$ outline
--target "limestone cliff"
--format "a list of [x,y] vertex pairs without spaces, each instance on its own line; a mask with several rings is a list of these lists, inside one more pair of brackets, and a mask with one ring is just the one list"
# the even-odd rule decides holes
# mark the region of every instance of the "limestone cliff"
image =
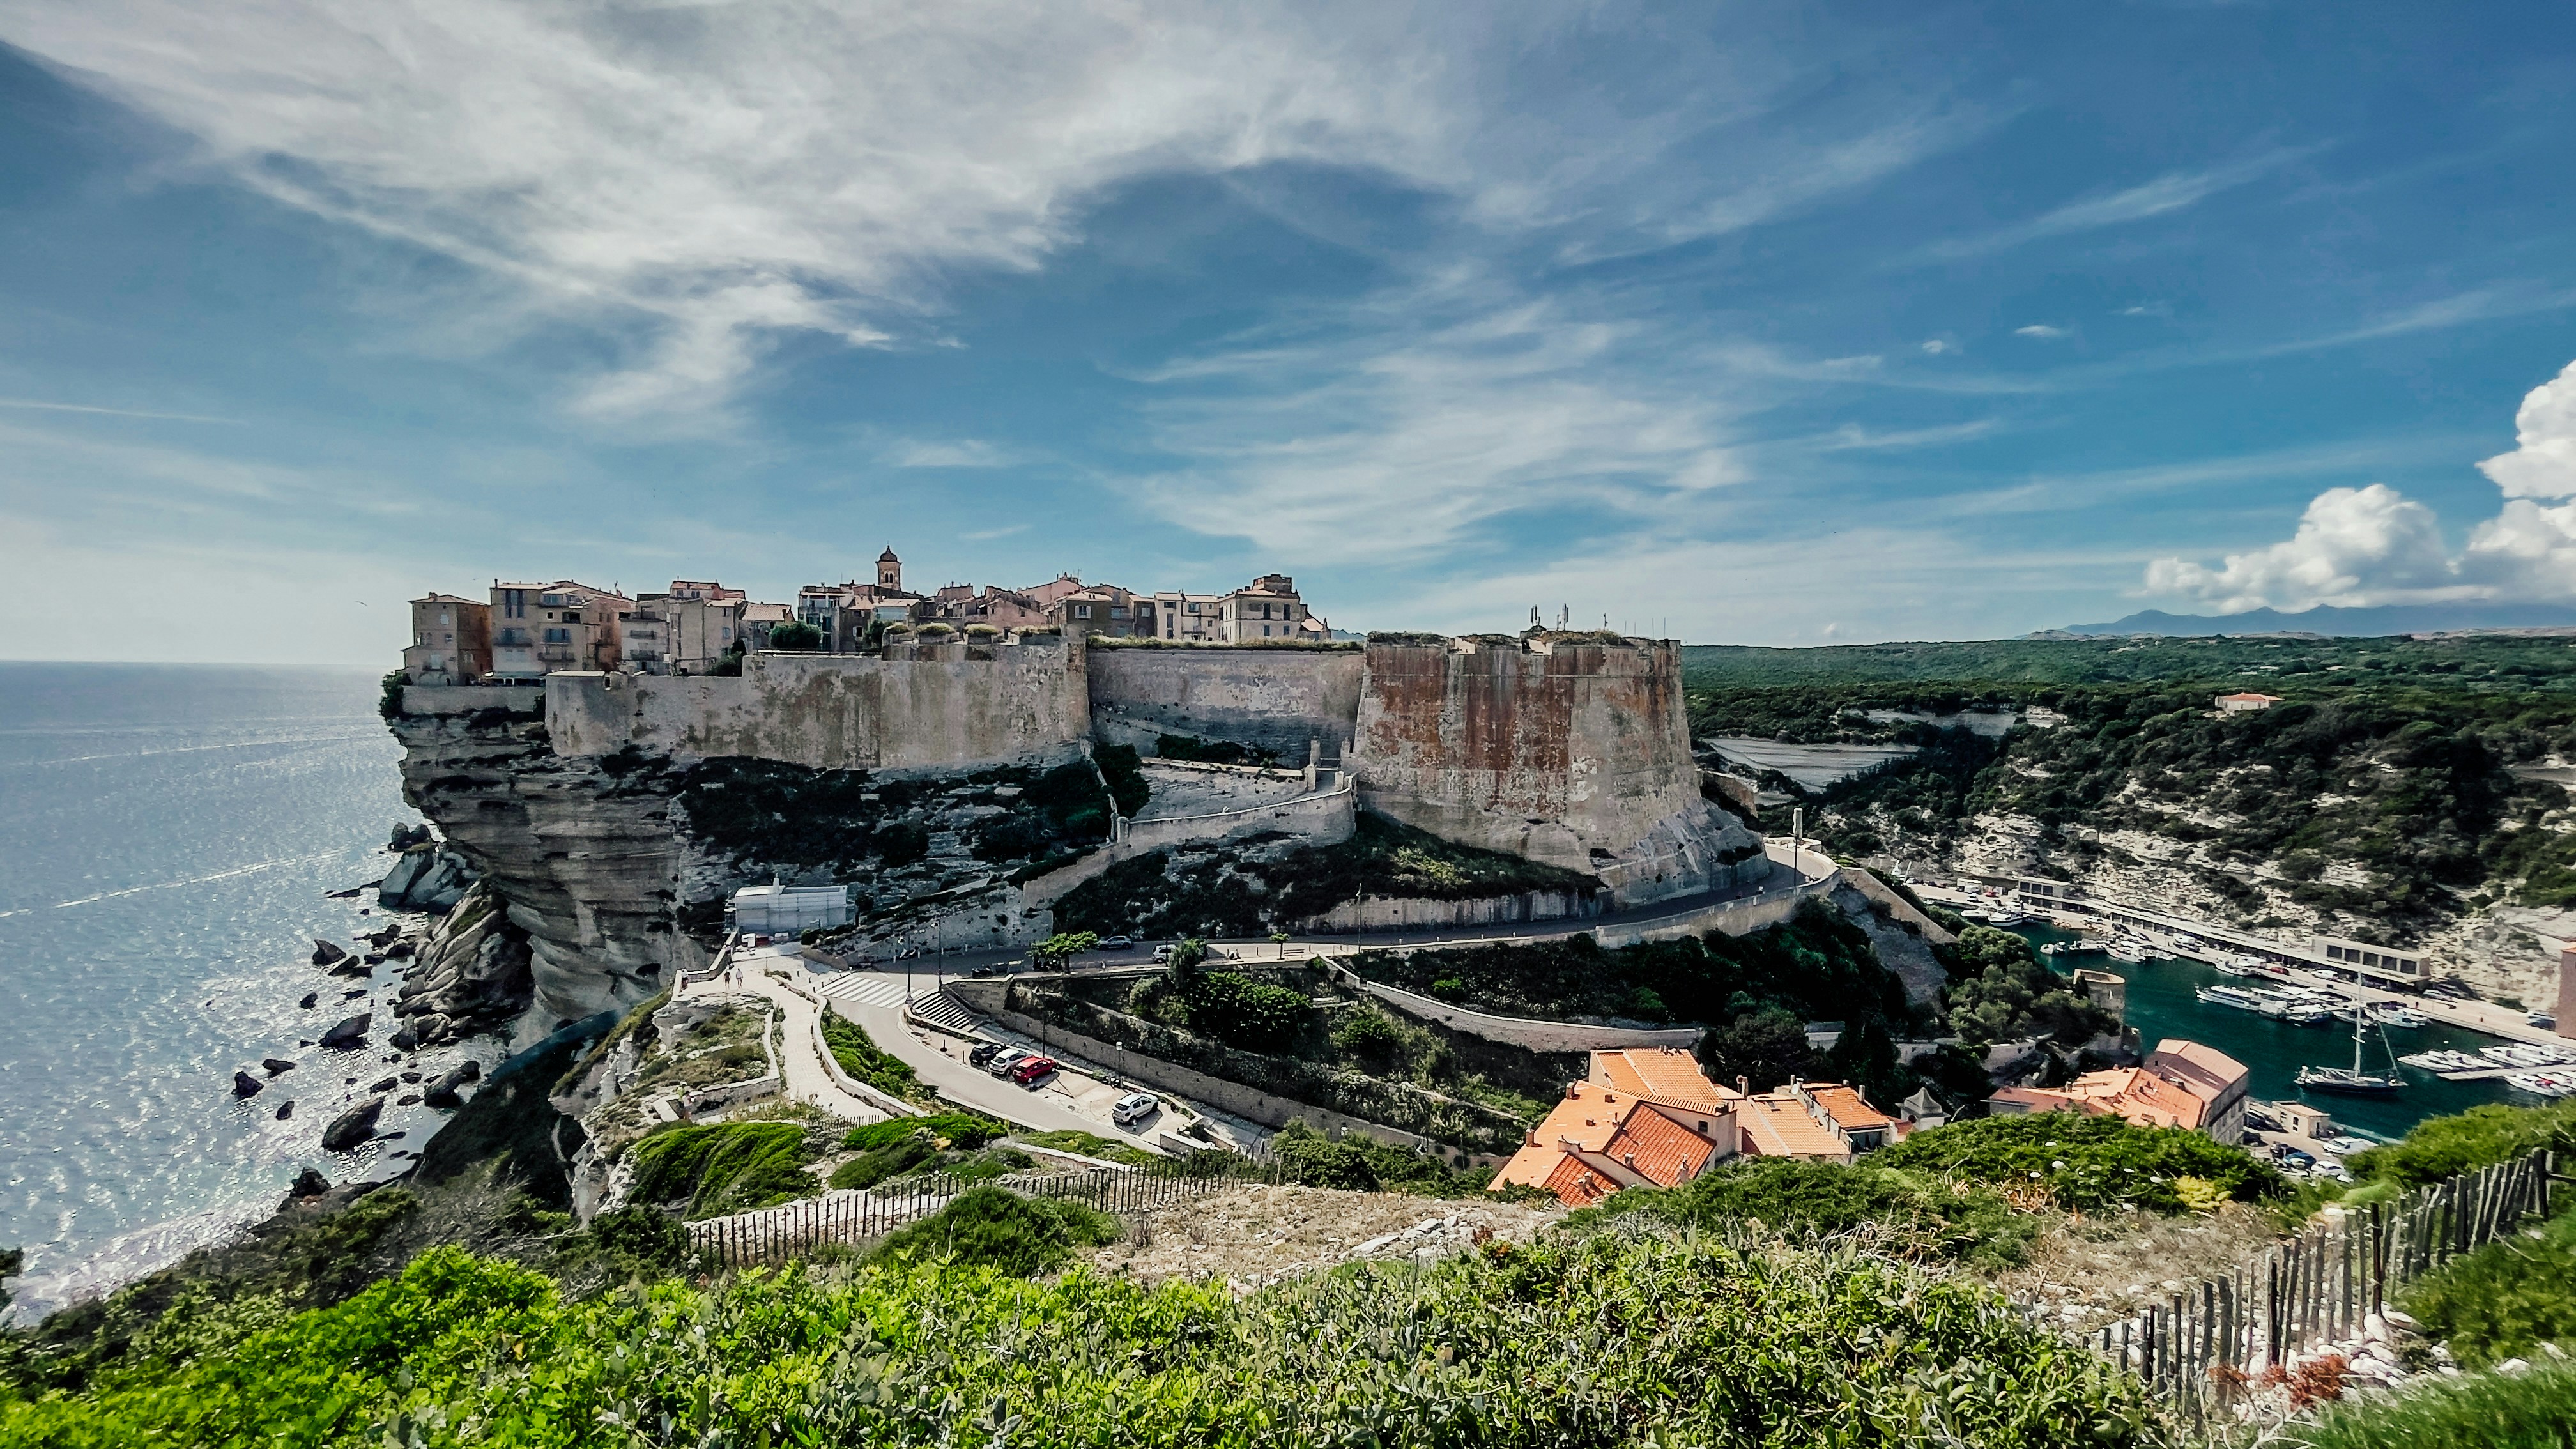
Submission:
[[1771,868],[1757,837],[1732,815],[1703,796],[1688,732],[1675,646],[1622,636],[1533,634],[1432,642],[1371,642],[1350,765],[1368,805],[1441,837],[1598,876],[1624,904],[1670,898],[1762,878]]

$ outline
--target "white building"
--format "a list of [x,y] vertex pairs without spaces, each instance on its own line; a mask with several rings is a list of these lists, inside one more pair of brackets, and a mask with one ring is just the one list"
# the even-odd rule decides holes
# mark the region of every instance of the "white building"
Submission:
[[853,915],[846,887],[790,887],[774,883],[740,888],[733,895],[730,906],[736,929],[744,934],[793,935],[807,929],[824,929],[849,924]]

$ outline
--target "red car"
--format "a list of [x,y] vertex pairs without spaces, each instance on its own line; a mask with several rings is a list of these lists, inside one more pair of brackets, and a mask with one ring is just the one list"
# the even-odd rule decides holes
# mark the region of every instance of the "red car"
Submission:
[[1058,1069],[1059,1063],[1053,1059],[1041,1055],[1030,1057],[1013,1065],[1009,1072],[1010,1079],[1016,1084],[1027,1086]]

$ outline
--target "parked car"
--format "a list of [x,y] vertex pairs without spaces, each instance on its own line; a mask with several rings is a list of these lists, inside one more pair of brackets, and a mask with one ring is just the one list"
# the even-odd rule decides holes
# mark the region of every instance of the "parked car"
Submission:
[[1040,1055],[1029,1055],[1018,1059],[1008,1070],[1008,1078],[1016,1084],[1024,1086],[1032,1085],[1041,1078],[1056,1071],[1059,1065],[1054,1059]]
[[1159,1100],[1151,1094],[1139,1091],[1127,1094],[1119,1098],[1113,1106],[1112,1116],[1116,1125],[1123,1127],[1132,1126],[1159,1110]]
[[983,1064],[988,1073],[998,1078],[1007,1077],[1015,1063],[1036,1055],[1024,1048],[1004,1047]]
[[2315,1165],[2315,1158],[2303,1151],[2296,1149],[2289,1149],[2281,1154],[2280,1160],[2283,1165],[2294,1170],[2303,1171]]
[[970,1064],[979,1068],[988,1067],[993,1058],[1005,1049],[1000,1043],[988,1043],[977,1044],[970,1052],[969,1058]]
[[1152,958],[1158,962],[1167,962],[1175,949],[1172,944],[1162,944],[1154,947],[1152,953]]
[[2525,1015],[2526,1024],[2541,1028],[2555,1030],[2557,1024],[2553,1013],[2532,1010]]
[[1124,934],[1119,934],[1098,939],[1095,949],[1107,951],[1114,950],[1131,950],[1137,944],[1132,937]]
[[2367,1139],[2346,1135],[2325,1140],[2322,1144],[2340,1156],[2367,1150],[2375,1145]]

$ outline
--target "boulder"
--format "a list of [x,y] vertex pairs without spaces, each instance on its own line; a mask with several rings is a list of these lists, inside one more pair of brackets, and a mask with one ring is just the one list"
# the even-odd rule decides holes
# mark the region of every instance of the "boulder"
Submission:
[[344,1111],[328,1125],[322,1139],[322,1146],[327,1151],[350,1152],[373,1138],[385,1099],[377,1095]]
[[264,1083],[246,1072],[237,1070],[233,1079],[233,1090],[236,1098],[246,1098],[257,1095],[264,1089]]
[[444,912],[456,908],[477,877],[462,856],[442,846],[423,844],[406,849],[378,889],[378,905],[391,910]]
[[288,1100],[279,1105],[274,1115],[276,1119],[281,1121],[290,1119],[294,1104],[292,1100]]
[[343,1020],[322,1037],[319,1045],[330,1050],[350,1050],[364,1047],[372,1022],[372,1013],[361,1013]]
[[344,957],[328,969],[327,974],[335,977],[372,978],[372,967],[353,957]]
[[416,1050],[420,1044],[418,1034],[413,1026],[405,1025],[394,1032],[388,1039],[389,1044],[400,1051],[408,1052]]
[[392,827],[387,848],[390,853],[400,854],[415,846],[428,843],[432,839],[430,827],[425,824],[413,824],[398,822]]
[[296,1064],[292,1061],[273,1057],[264,1059],[262,1063],[263,1068],[272,1076],[294,1069]]
[[314,1007],[318,999],[318,992],[312,992],[305,995],[298,1004],[301,1009],[310,1009]]
[[329,966],[348,959],[349,953],[337,944],[326,940],[316,938],[311,960],[312,964],[323,966]]
[[479,1064],[468,1061],[440,1076],[424,1090],[423,1099],[426,1104],[442,1110],[453,1110],[462,1104],[461,1087],[479,1079],[481,1072]]
[[421,1094],[405,1094],[397,1099],[396,1106],[407,1106],[420,1103],[423,1099]]
[[331,1190],[331,1184],[315,1168],[307,1167],[301,1171],[290,1189],[289,1200],[318,1198]]

